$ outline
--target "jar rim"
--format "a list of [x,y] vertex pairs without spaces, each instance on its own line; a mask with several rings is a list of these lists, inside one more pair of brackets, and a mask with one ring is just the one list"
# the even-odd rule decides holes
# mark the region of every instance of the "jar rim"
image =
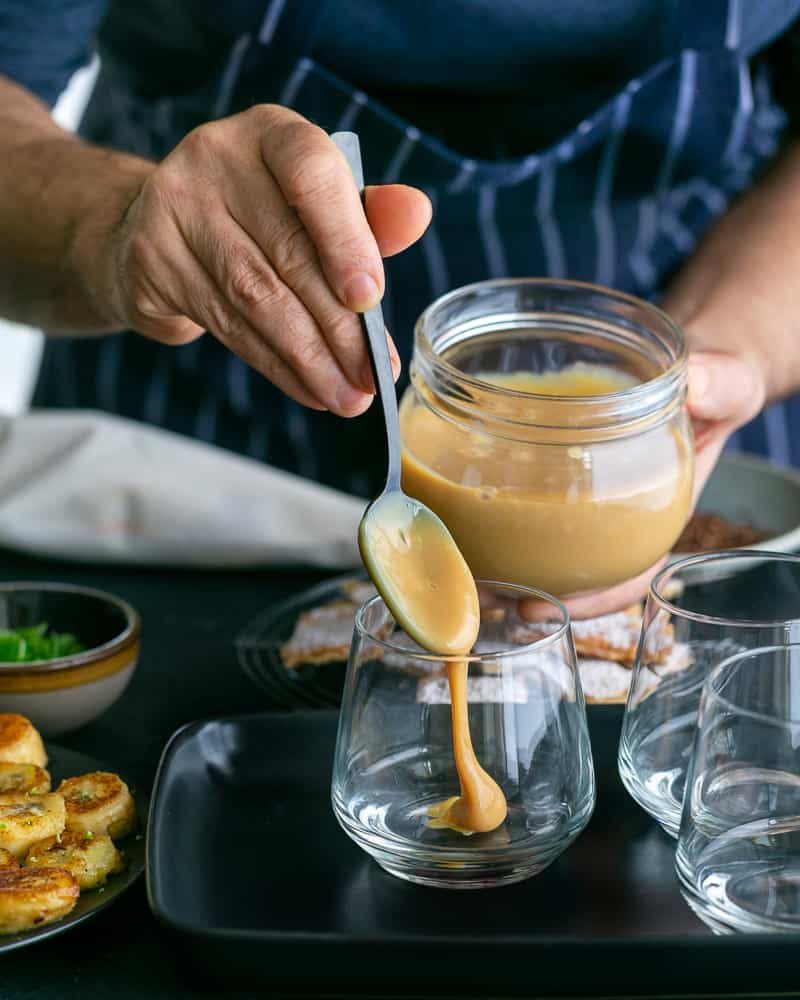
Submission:
[[[688,355],[685,336],[676,321],[656,305],[628,293],[592,283],[565,279],[537,278],[502,278],[476,282],[454,289],[433,301],[420,315],[415,325],[415,348],[430,368],[460,387],[485,393],[487,398],[524,399],[545,406],[554,414],[567,403],[574,410],[576,396],[535,393],[498,385],[465,372],[436,351],[428,328],[433,318],[451,303],[475,293],[516,287],[592,294],[623,305],[643,311],[664,327],[671,341],[668,346],[670,358],[664,369],[652,377],[609,393],[581,396],[581,403],[588,409],[595,405],[645,407],[648,412],[659,408],[658,404],[647,406],[647,400],[663,400],[672,396],[685,377]],[[613,326],[613,318],[609,316],[609,323]]]

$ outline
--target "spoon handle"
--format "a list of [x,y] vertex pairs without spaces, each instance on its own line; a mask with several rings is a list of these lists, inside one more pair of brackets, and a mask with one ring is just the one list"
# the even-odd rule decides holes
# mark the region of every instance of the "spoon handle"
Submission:
[[[401,468],[401,442],[396,393],[382,310],[379,304],[366,312],[359,314],[366,339],[375,385],[383,411],[386,428],[388,456],[387,490],[400,490]],[[360,194],[363,200],[364,182],[358,135],[352,132],[332,133],[331,138],[347,160]]]

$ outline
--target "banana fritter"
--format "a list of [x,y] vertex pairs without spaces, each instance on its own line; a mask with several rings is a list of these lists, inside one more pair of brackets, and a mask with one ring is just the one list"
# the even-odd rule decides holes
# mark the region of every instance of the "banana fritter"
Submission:
[[74,908],[79,896],[79,886],[74,876],[65,869],[47,868],[0,868],[0,933],[9,934],[27,930],[49,923],[66,915]]
[[51,837],[36,843],[29,850],[24,863],[26,867],[45,867],[62,868],[74,874],[82,891],[96,888],[105,883],[109,875],[118,874],[123,868],[122,857],[108,835],[66,830],[58,837]]
[[45,794],[51,790],[51,781],[49,773],[44,769],[34,764],[22,763],[0,762],[0,794],[17,793]]
[[66,820],[65,804],[61,795],[54,793],[37,796],[24,793],[16,793],[0,797],[0,848],[4,848],[19,858],[24,856],[32,844],[46,837],[59,835],[64,829]]
[[44,768],[47,763],[47,757],[40,734],[28,719],[18,714],[10,713],[0,713],[0,762],[23,763],[29,763]]
[[116,774],[98,771],[63,780],[56,791],[64,797],[66,805],[66,829],[82,832],[90,831],[96,834],[106,833],[114,840],[122,839],[135,829],[137,821],[135,803],[127,785]]

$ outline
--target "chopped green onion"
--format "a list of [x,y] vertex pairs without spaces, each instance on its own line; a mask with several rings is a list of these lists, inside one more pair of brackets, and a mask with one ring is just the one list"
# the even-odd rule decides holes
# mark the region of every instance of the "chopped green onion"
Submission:
[[74,654],[83,651],[84,647],[73,633],[48,633],[48,624],[43,622],[34,626],[0,631],[0,662],[12,663],[27,662],[35,660],[45,660]]

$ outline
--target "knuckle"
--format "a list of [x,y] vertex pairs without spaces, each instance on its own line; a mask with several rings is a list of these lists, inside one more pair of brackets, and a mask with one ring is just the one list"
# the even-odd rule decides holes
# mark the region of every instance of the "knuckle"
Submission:
[[323,328],[327,342],[339,345],[359,346],[361,342],[359,334],[358,321],[353,313],[344,309],[333,312],[324,319]]
[[290,281],[306,274],[314,263],[313,245],[303,226],[298,222],[296,227],[283,233],[275,241],[271,254],[275,267],[282,276]]
[[334,149],[329,150],[321,149],[315,145],[313,149],[298,154],[287,173],[284,184],[284,194],[291,206],[303,208],[311,203],[324,202],[325,198],[342,178],[342,170]]
[[332,251],[348,273],[360,273],[365,272],[373,274],[377,277],[382,273],[382,267],[378,253],[372,242],[361,234],[356,232],[342,234]]
[[278,293],[274,281],[267,270],[249,257],[249,255],[240,255],[227,266],[225,289],[230,299],[247,310],[257,308],[266,302],[276,299]]
[[232,345],[242,338],[243,326],[229,309],[218,298],[214,297],[204,302],[202,312],[204,324],[209,331],[225,338],[228,343]]
[[143,211],[151,220],[166,211],[171,212],[174,207],[184,204],[190,198],[189,179],[186,174],[176,163],[166,162],[159,167],[148,181],[143,189]]
[[301,331],[294,328],[291,333],[287,351],[287,357],[294,370],[308,372],[316,368],[323,360],[328,352],[327,346],[319,335],[308,336],[308,330]]
[[280,105],[269,103],[258,103],[243,112],[243,117],[249,121],[255,122],[259,127],[275,127],[294,120],[303,121],[297,113]]
[[181,151],[193,158],[205,158],[216,153],[224,144],[223,133],[224,129],[221,123],[214,122],[201,125],[190,131],[183,139],[180,144]]

